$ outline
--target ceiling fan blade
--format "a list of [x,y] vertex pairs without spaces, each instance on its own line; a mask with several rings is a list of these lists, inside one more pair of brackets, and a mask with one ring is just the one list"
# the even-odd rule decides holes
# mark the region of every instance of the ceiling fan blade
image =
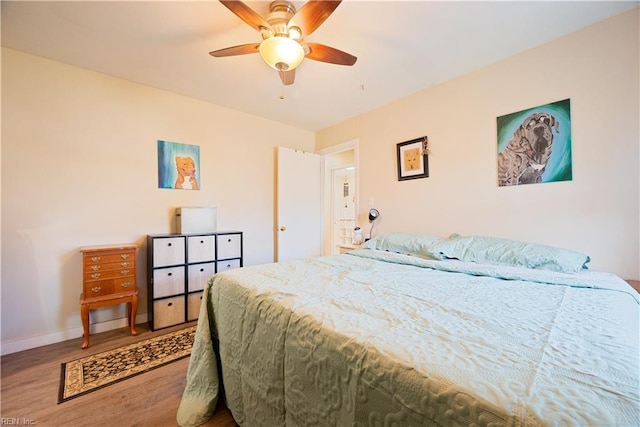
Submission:
[[287,71],[279,71],[279,73],[281,80],[284,85],[291,85],[294,83],[295,79],[295,69]]
[[258,49],[261,44],[252,43],[250,44],[245,44],[221,49],[214,51],[208,53],[215,57],[223,57],[241,55],[247,54],[258,53]]
[[236,0],[220,0],[221,3],[246,23],[256,30],[260,31],[261,27],[271,29],[271,25],[261,16],[243,2]]
[[304,57],[317,61],[341,65],[345,65],[350,66],[354,65],[357,60],[357,57],[334,48],[318,43],[304,43],[309,49],[309,53]]
[[317,29],[333,12],[339,5],[342,1],[331,1],[311,0],[304,4],[291,19],[288,26],[296,26],[300,28],[303,37],[307,37]]

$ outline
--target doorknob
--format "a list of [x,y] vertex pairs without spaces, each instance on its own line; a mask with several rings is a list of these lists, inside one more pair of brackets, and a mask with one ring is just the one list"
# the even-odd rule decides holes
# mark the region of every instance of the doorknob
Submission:
[[280,229],[280,231],[286,231],[286,226],[281,226]]

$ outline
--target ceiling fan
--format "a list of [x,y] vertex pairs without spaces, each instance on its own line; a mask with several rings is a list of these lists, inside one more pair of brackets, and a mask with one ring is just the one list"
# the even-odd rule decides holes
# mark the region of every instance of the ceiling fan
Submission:
[[264,18],[244,3],[236,0],[219,0],[222,4],[253,28],[260,32],[263,42],[245,44],[212,51],[210,55],[217,57],[223,57],[259,53],[266,63],[277,71],[284,85],[290,85],[294,83],[295,77],[295,69],[305,57],[312,60],[334,64],[352,66],[357,61],[356,57],[340,50],[319,43],[303,42],[304,38],[312,34],[333,12],[342,1],[310,0],[297,11],[294,5],[288,1],[277,0],[270,4],[268,17]]

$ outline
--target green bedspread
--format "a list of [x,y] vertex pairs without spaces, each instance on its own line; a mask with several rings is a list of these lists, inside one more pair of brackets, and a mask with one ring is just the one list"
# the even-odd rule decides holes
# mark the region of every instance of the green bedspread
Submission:
[[[195,426],[209,419],[222,395],[238,423],[244,426],[487,425],[640,425],[639,368],[639,309],[637,293],[615,275],[587,271],[571,274],[447,261],[430,261],[400,254],[360,249],[348,254],[241,268],[216,274],[206,286],[184,392],[177,416],[181,426]],[[218,362],[223,378],[218,377]]]

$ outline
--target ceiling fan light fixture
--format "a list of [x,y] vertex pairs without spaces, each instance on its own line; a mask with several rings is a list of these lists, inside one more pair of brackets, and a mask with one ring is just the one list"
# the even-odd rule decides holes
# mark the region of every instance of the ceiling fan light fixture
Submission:
[[284,36],[275,36],[263,40],[259,47],[260,54],[265,62],[271,67],[279,71],[289,71],[294,69],[301,63],[304,58],[305,53],[301,44],[294,40]]
[[288,31],[289,31],[289,38],[296,40],[298,40],[302,37],[302,33],[300,28],[296,26],[291,26]]

